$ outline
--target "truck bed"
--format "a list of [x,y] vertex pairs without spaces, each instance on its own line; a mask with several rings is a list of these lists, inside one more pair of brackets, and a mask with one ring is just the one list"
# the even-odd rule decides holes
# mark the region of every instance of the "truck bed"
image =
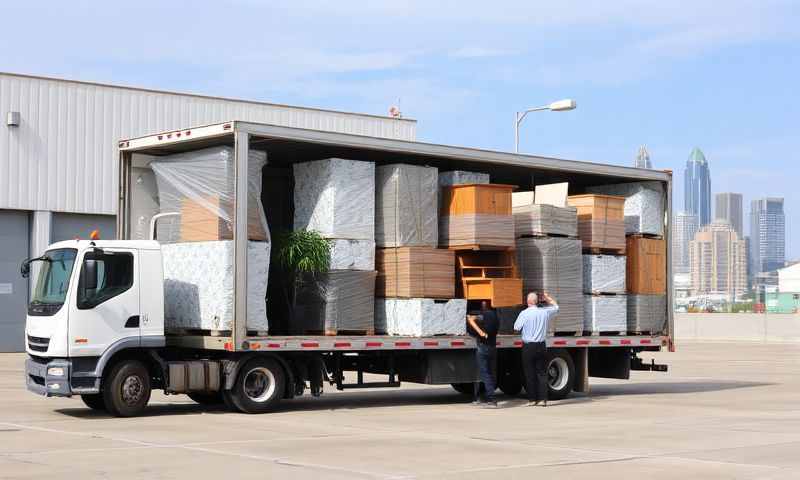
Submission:
[[[376,335],[372,336],[298,336],[248,337],[237,350],[250,351],[274,351],[278,352],[299,351],[336,351],[415,350],[472,349],[476,344],[475,339],[469,336],[446,336],[412,337]],[[564,336],[548,337],[547,344],[549,348],[586,347],[657,347],[668,346],[668,335],[642,335],[602,336]],[[171,335],[166,337],[168,346],[234,351],[232,337],[203,336],[197,335]],[[523,345],[518,335],[497,335],[497,348],[519,348]]]

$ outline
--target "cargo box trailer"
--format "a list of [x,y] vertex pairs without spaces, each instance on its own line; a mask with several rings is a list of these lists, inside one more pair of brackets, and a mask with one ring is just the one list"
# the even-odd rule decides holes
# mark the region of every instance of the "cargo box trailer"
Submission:
[[[478,375],[474,358],[475,340],[467,335],[398,336],[388,335],[292,335],[275,294],[283,285],[281,266],[269,260],[269,230],[292,229],[294,181],[290,167],[299,162],[340,158],[382,166],[399,163],[435,167],[442,171],[483,172],[494,182],[531,190],[536,185],[569,181],[570,194],[581,194],[593,187],[648,181],[662,184],[664,240],[667,247],[664,278],[670,278],[670,239],[671,172],[658,171],[457,147],[231,121],[119,141],[119,200],[117,240],[91,239],[55,243],[41,257],[24,261],[23,274],[29,272],[31,262],[42,262],[29,307],[26,328],[26,379],[28,390],[46,396],[80,396],[87,406],[123,417],[142,413],[154,388],[169,394],[186,394],[199,403],[225,402],[231,409],[251,413],[269,412],[278,402],[304,394],[320,395],[326,383],[340,389],[397,387],[403,382],[452,385],[459,392],[470,393]],[[628,379],[631,370],[666,370],[666,365],[645,364],[636,356],[641,351],[673,350],[672,289],[669,281],[661,310],[648,310],[664,322],[646,334],[549,336],[548,378],[551,398],[562,398],[573,391],[588,392],[590,376]],[[227,147],[230,162],[207,174],[209,184],[230,179],[226,196],[198,181],[185,182],[181,188],[198,190],[200,195],[177,202],[164,186],[155,191],[154,168],[180,176],[181,170],[163,160],[217,147]],[[498,334],[498,387],[511,396],[523,389],[519,336]],[[188,312],[211,312],[208,328],[175,328],[168,325]],[[210,261],[202,255],[214,248],[224,261]],[[182,210],[192,220],[183,226],[173,223]],[[372,242],[352,231],[347,242]],[[386,376],[383,381],[365,381],[365,373]],[[200,167],[190,162],[180,165],[197,174]],[[178,275],[194,275],[195,283],[179,281]],[[199,206],[223,213],[209,218]],[[264,205],[263,213],[254,209],[254,197]],[[212,301],[197,299],[211,291]],[[183,272],[186,263],[199,271]],[[167,203],[178,212],[164,211]],[[204,242],[209,234],[218,240]]]

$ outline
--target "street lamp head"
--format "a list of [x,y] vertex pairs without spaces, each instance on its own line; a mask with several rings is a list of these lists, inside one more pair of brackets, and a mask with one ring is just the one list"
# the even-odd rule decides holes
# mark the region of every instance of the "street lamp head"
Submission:
[[549,110],[554,111],[567,111],[572,110],[576,108],[576,104],[575,100],[571,99],[564,99],[558,101],[552,102],[549,106]]

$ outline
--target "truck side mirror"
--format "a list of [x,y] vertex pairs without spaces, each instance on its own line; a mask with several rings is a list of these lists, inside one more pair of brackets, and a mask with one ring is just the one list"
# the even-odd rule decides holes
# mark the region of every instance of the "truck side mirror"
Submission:
[[81,286],[83,291],[89,290],[93,290],[97,288],[98,280],[97,261],[93,259],[84,259],[83,267],[80,279],[81,279]]
[[23,278],[28,278],[30,274],[30,266],[31,260],[29,259],[24,261],[23,261],[20,268],[20,273]]

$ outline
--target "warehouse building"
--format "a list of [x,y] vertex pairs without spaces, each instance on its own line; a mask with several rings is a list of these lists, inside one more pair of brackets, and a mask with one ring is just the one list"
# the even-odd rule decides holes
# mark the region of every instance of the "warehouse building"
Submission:
[[0,73],[0,111],[3,123],[0,127],[0,352],[22,351],[25,316],[31,282],[20,277],[19,268],[23,259],[41,254],[46,246],[53,242],[78,237],[87,238],[90,230],[99,229],[103,238],[114,238],[117,188],[117,140],[146,134],[236,119],[284,126],[403,140],[415,140],[416,122],[407,119],[350,113],[257,102],[5,73]]

